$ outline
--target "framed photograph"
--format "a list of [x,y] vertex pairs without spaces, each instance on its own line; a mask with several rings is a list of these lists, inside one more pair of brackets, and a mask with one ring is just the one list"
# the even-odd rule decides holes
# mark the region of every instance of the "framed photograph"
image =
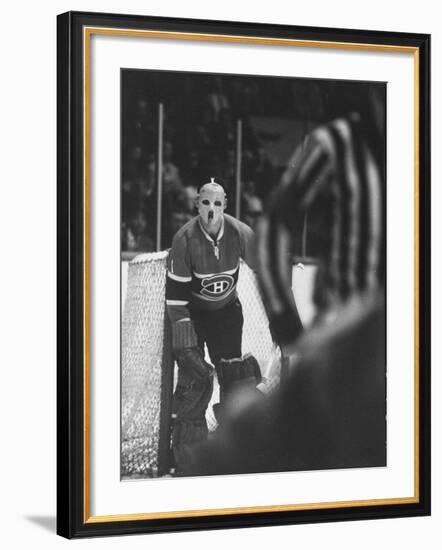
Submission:
[[66,538],[428,515],[430,508],[430,35],[72,12],[58,16],[58,290],[58,459],[57,532]]

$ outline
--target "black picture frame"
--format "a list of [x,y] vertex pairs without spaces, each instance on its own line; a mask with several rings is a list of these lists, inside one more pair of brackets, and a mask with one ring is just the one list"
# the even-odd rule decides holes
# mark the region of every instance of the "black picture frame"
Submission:
[[[70,12],[57,16],[57,176],[58,186],[57,209],[57,323],[58,363],[57,406],[57,533],[66,538],[245,527],[430,515],[430,320],[431,310],[430,285],[430,36],[426,34],[401,33],[169,18],[97,13]],[[246,40],[251,37],[335,44],[404,48],[414,53],[417,66],[416,85],[418,89],[417,126],[418,169],[416,175],[418,186],[418,202],[416,206],[419,222],[417,236],[419,287],[416,298],[418,319],[417,388],[416,402],[418,407],[417,480],[415,499],[406,502],[335,506],[277,511],[271,509],[246,513],[215,513],[187,516],[171,516],[94,518],[89,511],[90,494],[86,480],[90,474],[87,456],[88,443],[85,428],[88,418],[86,404],[90,398],[88,381],[89,371],[84,367],[88,357],[89,333],[85,315],[89,302],[89,291],[85,275],[89,269],[90,248],[85,230],[88,211],[84,206],[85,135],[84,54],[85,28],[100,27],[118,30],[124,29],[241,37]]]

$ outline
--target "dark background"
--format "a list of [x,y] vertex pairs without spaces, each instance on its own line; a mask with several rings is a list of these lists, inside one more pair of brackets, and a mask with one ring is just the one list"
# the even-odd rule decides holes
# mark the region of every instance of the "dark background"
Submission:
[[[173,234],[195,214],[194,201],[200,187],[212,177],[225,188],[228,199],[227,213],[235,214],[237,154],[237,121],[242,120],[241,191],[240,218],[253,227],[264,209],[270,193],[275,187],[291,155],[311,130],[319,124],[367,105],[370,86],[385,86],[363,82],[157,71],[123,69],[122,74],[122,171],[122,203],[121,248],[123,254],[130,257],[138,253],[156,251],[158,135],[159,103],[164,105],[161,249],[170,247]],[[307,219],[300,220],[294,252],[298,257],[315,256],[325,237],[321,224],[326,223],[327,197],[313,207],[320,215],[309,214]]]

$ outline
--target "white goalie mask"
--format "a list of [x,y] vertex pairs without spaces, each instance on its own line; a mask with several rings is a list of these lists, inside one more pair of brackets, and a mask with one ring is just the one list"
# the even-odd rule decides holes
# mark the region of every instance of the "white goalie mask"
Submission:
[[197,201],[197,206],[199,214],[204,226],[208,229],[213,228],[217,228],[220,224],[223,213],[226,207],[226,197],[223,187],[215,182],[213,177],[210,182],[202,186]]

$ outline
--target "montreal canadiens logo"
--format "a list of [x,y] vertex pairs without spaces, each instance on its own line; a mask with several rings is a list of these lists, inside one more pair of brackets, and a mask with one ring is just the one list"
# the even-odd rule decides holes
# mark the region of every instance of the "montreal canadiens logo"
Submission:
[[222,297],[226,294],[233,288],[234,284],[234,279],[232,276],[224,274],[220,274],[212,277],[203,279],[201,283],[202,288],[200,293],[208,298],[216,299]]

